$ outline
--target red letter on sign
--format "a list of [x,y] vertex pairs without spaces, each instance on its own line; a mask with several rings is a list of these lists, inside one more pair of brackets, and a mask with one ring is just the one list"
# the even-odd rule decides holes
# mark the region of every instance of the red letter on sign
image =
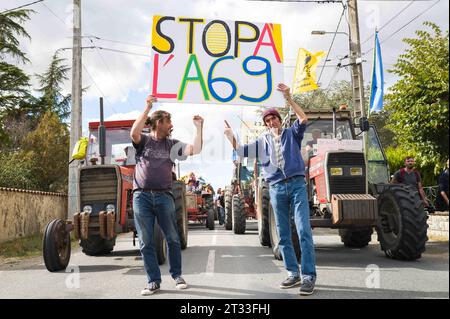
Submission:
[[[273,28],[273,24],[267,24],[267,22],[264,26],[263,30],[261,31],[261,35],[259,39],[253,55],[256,56],[258,52],[261,45],[270,46],[271,46],[274,52],[277,62],[279,63],[281,62],[280,57],[276,48],[273,38],[272,32]],[[269,36],[270,42],[263,42],[266,32]]]
[[[177,98],[177,94],[163,93],[157,93],[159,65],[159,54],[155,54],[154,57],[153,77],[152,90],[152,95],[159,98]],[[165,66],[173,56],[174,55],[171,55],[164,65]]]

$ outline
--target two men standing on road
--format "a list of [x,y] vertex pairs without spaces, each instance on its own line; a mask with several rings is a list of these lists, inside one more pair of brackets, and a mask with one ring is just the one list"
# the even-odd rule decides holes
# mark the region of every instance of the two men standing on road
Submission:
[[[161,275],[154,246],[154,225],[156,219],[164,234],[168,245],[168,252],[170,267],[169,271],[176,284],[176,288],[184,290],[188,286],[182,276],[181,247],[177,227],[174,198],[171,192],[172,186],[172,168],[176,159],[182,160],[191,155],[200,154],[202,147],[202,140],[203,118],[197,115],[192,118],[196,129],[194,144],[186,144],[170,138],[173,127],[170,113],[160,110],[153,112],[149,119],[149,113],[157,99],[152,96],[148,96],[145,110],[138,118],[133,125],[130,134],[134,146],[136,150],[136,164],[133,185],[133,205],[136,228],[139,237],[140,249],[149,285],[141,291],[141,295],[149,295],[159,290],[161,282]],[[151,128],[150,134],[142,134],[143,129],[148,120]]]
[[[305,181],[305,165],[300,154],[301,144],[306,127],[307,117],[301,108],[292,98],[289,87],[280,83],[277,88],[281,92],[295,113],[298,118],[291,127],[282,129],[281,117],[277,109],[268,109],[263,114],[263,121],[269,130],[261,135],[255,142],[245,145],[239,145],[230,126],[225,120],[225,134],[240,157],[257,157],[262,164],[263,174],[270,187],[270,201],[274,211],[277,230],[280,239],[279,246],[285,267],[288,273],[288,278],[280,284],[280,288],[290,288],[300,284],[300,294],[309,295],[313,293],[316,279],[315,254],[311,227],[309,218],[310,214]],[[298,264],[291,237],[291,211],[299,237],[301,249],[301,270]]]

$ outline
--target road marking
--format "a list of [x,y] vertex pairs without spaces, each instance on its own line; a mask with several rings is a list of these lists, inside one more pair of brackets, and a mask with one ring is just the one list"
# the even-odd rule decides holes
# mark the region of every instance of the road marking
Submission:
[[209,250],[208,260],[207,263],[206,272],[206,276],[213,276],[214,274],[215,255],[215,250]]
[[211,245],[214,246],[216,245],[217,239],[217,234],[214,234],[212,237]]

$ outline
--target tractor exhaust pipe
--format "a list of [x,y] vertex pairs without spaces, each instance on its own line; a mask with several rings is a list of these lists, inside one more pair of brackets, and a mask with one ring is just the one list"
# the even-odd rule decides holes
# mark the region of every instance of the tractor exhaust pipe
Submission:
[[333,138],[335,139],[337,134],[336,127],[336,108],[334,107],[332,108],[333,114]]
[[105,165],[106,147],[106,143],[105,136],[106,132],[104,124],[103,105],[103,97],[100,97],[100,124],[98,128],[99,144],[99,153],[101,160],[101,165]]

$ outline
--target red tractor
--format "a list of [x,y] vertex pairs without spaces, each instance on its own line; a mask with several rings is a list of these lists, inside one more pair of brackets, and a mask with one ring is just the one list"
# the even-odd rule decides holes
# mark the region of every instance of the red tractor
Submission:
[[[389,170],[386,158],[374,126],[369,126],[367,119],[362,118],[355,124],[348,110],[311,110],[304,110],[309,119],[302,143],[302,154],[297,154],[304,159],[310,210],[310,222],[312,227],[338,229],[342,241],[346,247],[361,248],[367,246],[375,228],[382,249],[388,257],[405,260],[417,260],[425,250],[425,244],[427,240],[427,216],[418,192],[407,185],[399,184],[389,184]],[[282,259],[278,246],[279,239],[276,229],[274,214],[268,194],[268,185],[262,177],[257,177],[256,199],[259,221],[259,232],[262,245],[271,246],[275,257]],[[300,259],[300,247],[297,233],[292,221],[292,237],[297,256]],[[286,116],[283,126],[291,126],[296,119],[296,115]],[[367,142],[365,146],[360,136],[364,131],[367,136]],[[315,132],[320,133],[320,138],[314,139]],[[312,146],[310,151],[306,151],[308,144]]]
[[197,223],[204,224],[210,230],[215,230],[215,211],[212,190],[204,186],[201,191],[195,192],[186,192],[186,208],[188,215],[188,220]]
[[231,184],[225,188],[225,193],[224,197],[225,203],[225,229],[232,230],[236,234],[244,234],[246,229],[246,219],[257,219],[257,214],[254,188],[255,190],[254,173],[258,171],[254,167],[250,169],[247,165],[247,161],[245,160],[241,162],[237,161],[234,162],[233,178]]
[[[70,259],[71,247],[70,232],[77,239],[84,253],[92,256],[108,254],[114,249],[117,235],[123,233],[133,232],[133,246],[137,235],[134,219],[132,199],[133,175],[135,166],[134,149],[131,143],[130,132],[134,120],[111,121],[105,122],[89,122],[89,142],[86,159],[78,171],[79,208],[83,211],[75,213],[72,221],[66,221],[59,219],[53,220],[47,224],[44,234],[43,243],[43,254],[46,267],[51,272],[62,270],[66,268]],[[175,199],[176,215],[181,245],[182,250],[187,247],[188,231],[188,222],[186,208],[185,184],[181,181],[177,181],[175,173],[173,173],[174,182],[172,191]],[[159,225],[155,222],[154,241],[159,265],[166,261],[167,245]],[[150,128],[146,127],[143,132],[148,132]]]

